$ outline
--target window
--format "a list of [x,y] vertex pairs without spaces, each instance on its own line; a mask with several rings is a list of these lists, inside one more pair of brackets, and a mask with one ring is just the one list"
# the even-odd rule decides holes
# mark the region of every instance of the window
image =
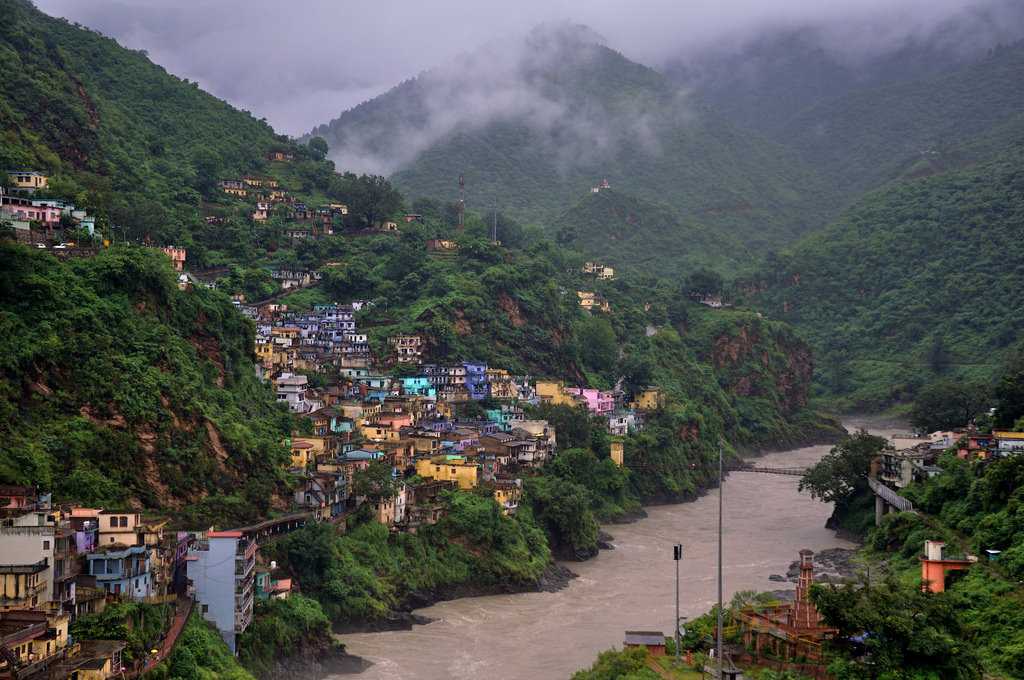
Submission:
[[208,613],[208,605],[204,604],[202,606],[202,613],[204,614]]
[[109,519],[109,524],[111,528],[116,528],[117,526],[117,517],[113,516],[112,515]]
[[128,520],[127,516],[124,516],[120,518],[120,527],[127,527],[128,525]]
[[47,552],[50,548],[50,541],[48,540],[43,540],[43,550]]

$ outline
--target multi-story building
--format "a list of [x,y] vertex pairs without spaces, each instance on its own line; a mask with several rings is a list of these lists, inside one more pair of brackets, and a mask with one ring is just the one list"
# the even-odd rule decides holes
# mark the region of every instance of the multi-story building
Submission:
[[455,481],[461,489],[466,490],[476,488],[478,481],[478,466],[463,456],[451,455],[443,455],[416,461],[416,474],[424,478],[430,478],[440,481]]
[[96,578],[96,585],[110,594],[137,600],[142,600],[155,594],[153,575],[151,571],[150,553],[145,545],[131,545],[115,544],[111,546],[102,545],[94,552],[86,555],[88,574]]
[[469,398],[476,401],[489,398],[490,396],[490,384],[487,378],[487,365],[482,363],[466,362],[463,365],[465,372],[464,384]]
[[422,356],[422,338],[417,335],[397,335],[388,337],[388,344],[395,358],[398,363],[418,363]]
[[214,624],[232,652],[236,652],[236,638],[247,629],[252,620],[254,593],[254,577],[258,547],[255,540],[241,531],[211,531],[191,545],[187,559],[187,574],[194,598],[199,605],[204,618]]
[[42,509],[2,520],[0,527],[0,610],[27,609],[40,606],[52,600],[54,595],[54,577],[53,566],[58,527],[56,514],[48,510]]
[[278,401],[285,402],[293,413],[306,413],[312,410],[310,402],[306,398],[306,391],[309,379],[304,375],[295,375],[284,373],[276,382],[276,393]]

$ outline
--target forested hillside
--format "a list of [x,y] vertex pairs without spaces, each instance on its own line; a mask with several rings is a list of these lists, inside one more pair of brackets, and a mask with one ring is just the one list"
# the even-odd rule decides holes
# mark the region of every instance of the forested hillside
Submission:
[[271,509],[285,490],[282,470],[289,457],[283,442],[291,427],[291,416],[276,405],[271,389],[257,380],[252,363],[253,328],[220,292],[203,290],[179,291],[167,258],[155,249],[116,249],[91,258],[61,263],[52,256],[8,243],[0,244],[0,326],[3,345],[0,379],[0,483],[37,485],[63,500],[109,507],[159,508],[184,513],[196,522],[236,522],[257,517]]
[[1024,136],[1020,136],[994,159],[942,174],[898,183],[865,196],[828,228],[807,238],[767,264],[762,277],[750,285],[755,301],[772,315],[795,324],[819,352],[820,384],[828,393],[849,395],[848,406],[875,408],[909,397],[917,387],[943,375],[989,376],[1003,354],[1022,333],[1024,276],[1021,226],[1024,222]]
[[218,180],[220,172],[240,172],[274,145],[283,142],[268,125],[199,89],[197,84],[177,78],[149,60],[144,53],[124,49],[113,40],[38,11],[26,0],[0,0],[0,72],[0,168],[34,168],[57,176],[56,187],[93,209],[111,213],[120,221],[149,223],[164,220],[184,224],[198,219],[197,206],[201,191]]
[[612,188],[588,194],[557,218],[555,238],[559,243],[615,266],[639,269],[651,268],[665,274],[692,271],[698,268],[710,266],[723,271],[734,272],[750,264],[752,249],[739,237],[701,224],[690,218],[684,218],[670,208],[633,197],[622,190]]
[[453,201],[458,195],[458,177],[464,175],[468,205],[482,212],[495,206],[520,218],[558,227],[555,218],[580,200],[602,179],[638,198],[663,204],[689,219],[754,245],[784,243],[820,223],[829,195],[821,181],[788,150],[733,126],[698,99],[676,88],[660,74],[594,42],[590,35],[556,31],[535,33],[525,44],[510,46],[499,58],[484,50],[467,56],[458,65],[427,72],[313,130],[327,140],[337,162],[366,162],[393,173],[394,183],[412,198],[427,196]]
[[1006,46],[1000,46],[975,64],[928,78],[879,86],[822,102],[793,117],[779,133],[807,162],[829,178],[848,198],[896,177],[918,162],[942,156],[971,139],[997,129],[1024,109],[1024,41]]

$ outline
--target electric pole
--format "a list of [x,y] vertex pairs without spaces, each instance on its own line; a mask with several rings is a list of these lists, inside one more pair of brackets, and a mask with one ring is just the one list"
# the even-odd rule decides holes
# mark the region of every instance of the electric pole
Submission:
[[460,174],[459,179],[458,225],[458,229],[461,233],[464,227],[465,196],[465,184],[464,175]]
[[716,658],[717,664],[717,674],[718,680],[722,680],[723,672],[723,549],[722,545],[723,539],[723,493],[724,489],[723,468],[723,448],[720,440],[719,445],[718,476],[719,480],[718,541],[717,593],[718,597]]

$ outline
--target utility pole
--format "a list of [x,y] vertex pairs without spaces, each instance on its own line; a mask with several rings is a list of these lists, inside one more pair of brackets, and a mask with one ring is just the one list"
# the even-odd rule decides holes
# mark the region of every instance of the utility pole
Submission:
[[682,544],[675,544],[673,547],[673,555],[675,563],[676,578],[675,589],[675,629],[674,633],[675,645],[675,653],[677,664],[680,660],[680,656],[681,638],[679,628],[680,615],[679,614],[679,586],[680,564],[682,557]]
[[464,175],[460,174],[459,179],[458,225],[458,229],[461,233],[464,227],[465,196],[465,184]]
[[718,476],[719,482],[718,542],[717,594],[718,598],[717,627],[717,642],[716,646],[717,676],[718,680],[722,680],[723,674],[723,554],[723,493],[724,489],[723,468],[723,448],[720,440],[719,445]]

